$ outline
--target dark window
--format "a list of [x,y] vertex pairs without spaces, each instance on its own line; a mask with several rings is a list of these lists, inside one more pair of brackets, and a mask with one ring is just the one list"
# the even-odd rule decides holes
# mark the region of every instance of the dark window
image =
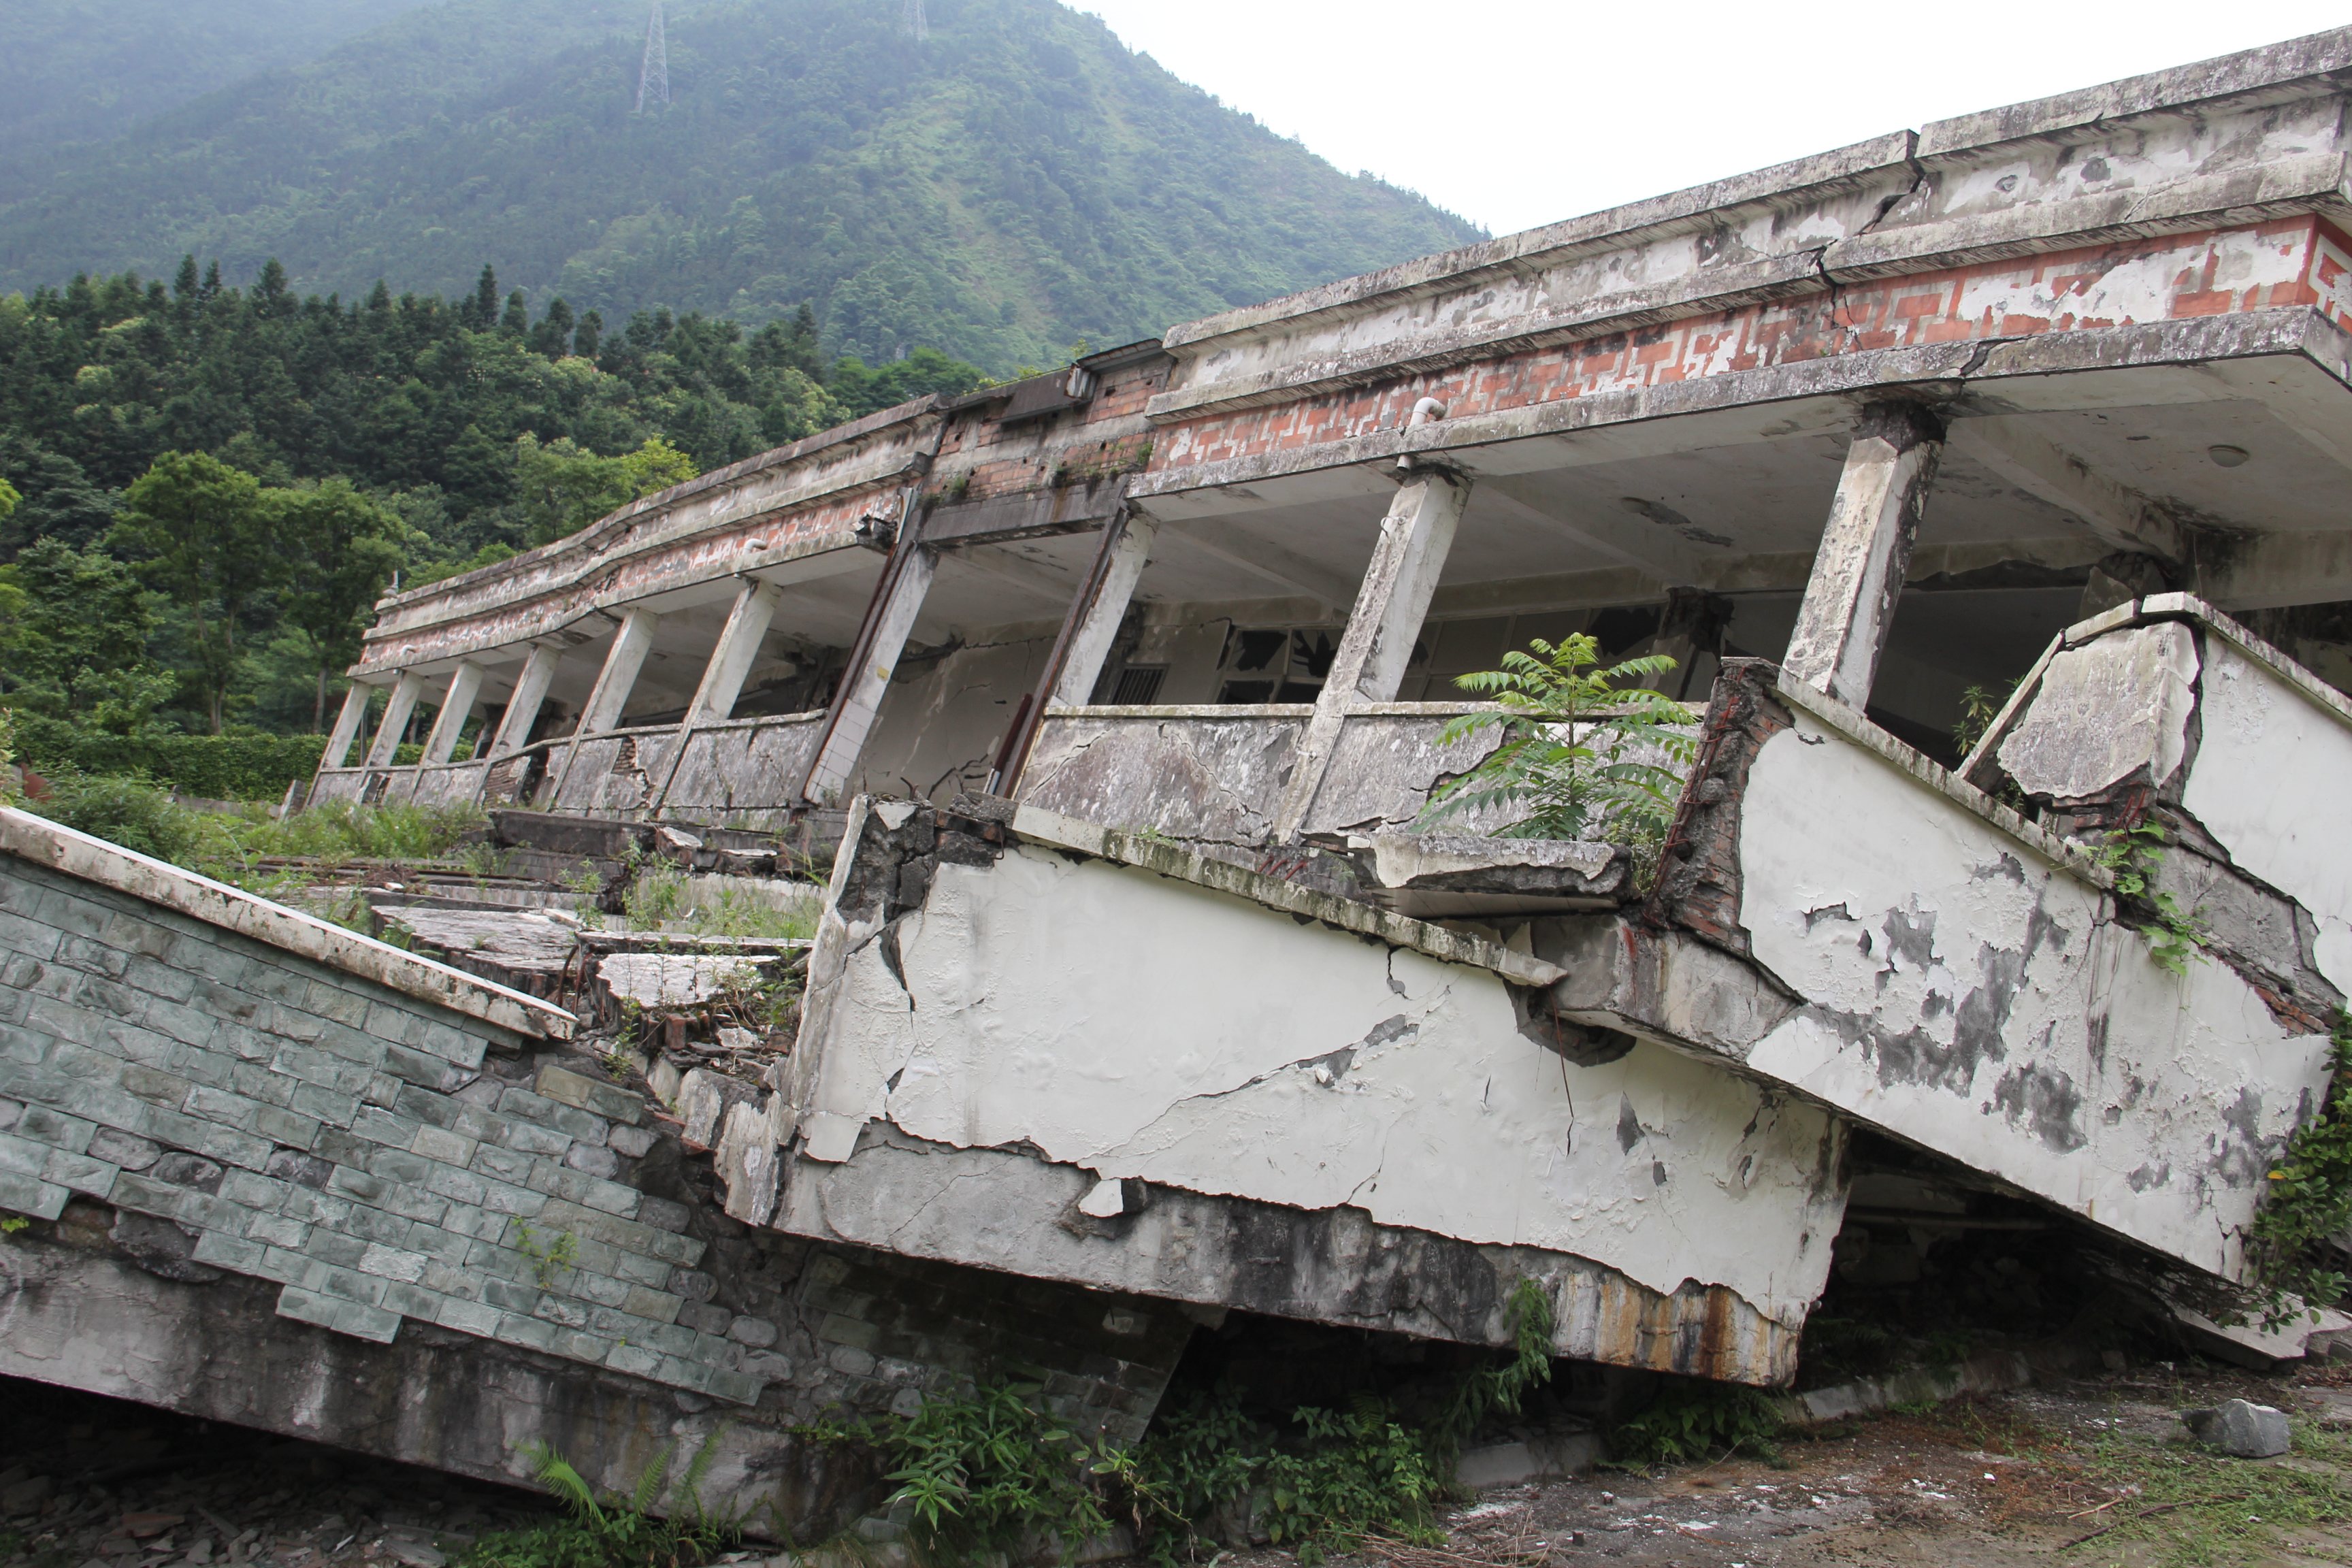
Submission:
[[1657,606],[1620,606],[1601,610],[1593,616],[1590,628],[1604,658],[1613,658],[1643,639],[1655,634],[1660,626],[1661,609]]
[[1224,683],[1218,700],[1221,704],[1234,705],[1267,703],[1273,700],[1275,682],[1261,680],[1232,680]]
[[1238,655],[1232,659],[1231,668],[1246,672],[1265,669],[1277,655],[1283,653],[1289,635],[1283,630],[1242,630],[1235,634],[1239,646]]

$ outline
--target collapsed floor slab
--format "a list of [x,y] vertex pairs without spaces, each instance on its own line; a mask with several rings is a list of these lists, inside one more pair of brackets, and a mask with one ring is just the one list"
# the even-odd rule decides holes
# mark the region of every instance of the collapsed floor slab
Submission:
[[1171,847],[1022,808],[1007,830],[898,802],[856,805],[818,939],[789,1092],[735,1126],[740,1139],[788,1146],[781,1178],[720,1159],[740,1205],[793,1232],[1150,1295],[1487,1343],[1508,1343],[1507,1304],[1518,1280],[1533,1280],[1552,1301],[1559,1354],[1760,1383],[1786,1379],[1806,1304],[1819,1292],[1843,1202],[1836,1121],[1818,1110],[1710,1065],[1630,1039],[1610,1058],[1573,1064],[1523,1034],[1513,990],[1559,972],[1488,941],[1308,891]]

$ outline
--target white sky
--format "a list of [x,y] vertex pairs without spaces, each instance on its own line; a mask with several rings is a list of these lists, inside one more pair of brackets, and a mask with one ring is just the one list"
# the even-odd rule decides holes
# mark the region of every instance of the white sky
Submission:
[[2315,0],[2231,5],[2169,0],[2094,0],[2093,5],[1846,7],[1696,0],[1591,5],[1548,0],[1360,0],[1345,5],[1290,0],[1069,0],[1165,67],[1351,173],[1365,169],[1505,234],[1947,118],[2206,58],[2347,24],[2352,15]]

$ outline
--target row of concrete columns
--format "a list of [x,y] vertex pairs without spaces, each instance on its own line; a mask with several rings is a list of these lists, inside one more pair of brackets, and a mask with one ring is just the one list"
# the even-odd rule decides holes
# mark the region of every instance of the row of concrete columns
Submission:
[[[748,578],[740,587],[685,721],[688,726],[730,716],[770,626],[782,590],[761,580]],[[617,728],[663,618],[658,611],[635,606],[624,614],[574,731],[573,740]],[[563,650],[558,642],[533,645],[519,675],[495,736],[478,754],[491,758],[524,748],[543,706]],[[474,660],[464,660],[446,678],[421,760],[429,766],[447,763],[479,697],[486,669]],[[370,767],[388,766],[426,687],[424,676],[404,670],[394,682],[363,763]],[[355,683],[349,690],[326,749],[326,766],[342,766],[362,725],[373,688]]]
[[[1947,433],[1936,412],[1915,402],[1868,405],[1858,421],[1783,667],[1787,675],[1859,710],[1866,706]],[[1408,476],[1388,510],[1276,816],[1276,841],[1295,840],[1311,814],[1350,710],[1396,700],[1470,491],[1466,477],[1428,467]],[[803,789],[809,800],[836,799],[848,789],[892,677],[938,569],[939,549],[922,543],[919,520],[909,515],[882,577]],[[1156,540],[1156,523],[1139,511],[1120,518],[1070,619],[1043,693],[1048,703],[1076,705],[1088,701]],[[728,718],[772,621],[782,590],[755,578],[742,582],[681,729]],[[554,770],[559,789],[583,739],[617,728],[663,616],[641,605],[625,612],[575,729]],[[544,643],[530,652],[486,756],[508,755],[527,744],[562,650]],[[446,763],[481,689],[484,668],[466,660],[448,676],[422,761]],[[365,764],[387,766],[426,685],[422,676],[403,671],[392,689]],[[340,765],[356,739],[372,689],[354,685],[328,742],[328,766]],[[671,773],[684,752],[673,747]]]

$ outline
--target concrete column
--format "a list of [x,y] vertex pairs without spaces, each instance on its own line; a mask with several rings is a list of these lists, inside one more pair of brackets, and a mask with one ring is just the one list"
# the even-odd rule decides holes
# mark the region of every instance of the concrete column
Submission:
[[348,689],[337,719],[330,733],[320,766],[324,770],[346,766],[351,749],[359,733],[373,688],[355,680]]
[[559,646],[534,644],[517,679],[496,736],[485,755],[501,756],[520,749],[529,743],[529,736],[542,707],[563,649]]
[[1470,491],[1467,479],[1438,470],[1426,470],[1401,489],[1381,523],[1380,537],[1309,723],[1274,825],[1275,843],[1296,840],[1311,809],[1348,713],[1359,706],[1395,700]]
[[415,672],[402,671],[392,689],[373,742],[366,757],[366,766],[391,766],[395,751],[425,687],[423,678]]
[[769,628],[782,591],[779,585],[756,579],[747,579],[740,591],[681,727],[728,720]]
[[626,611],[574,731],[575,736],[604,731],[618,727],[630,696],[662,618],[660,613],[641,606]]
[[1129,512],[1102,580],[1072,639],[1051,702],[1063,705],[1087,704],[1124,618],[1142,571],[1150,561],[1158,524],[1148,517]]
[[476,704],[484,674],[484,668],[467,659],[452,671],[423,752],[422,762],[431,766],[445,763],[450,759],[464,725]]
[[878,606],[861,661],[845,672],[830,722],[802,791],[805,799],[819,802],[839,801],[854,775],[894,669],[919,613],[937,568],[937,552],[908,542],[896,568],[887,594]]
[[1857,423],[1832,510],[1783,663],[1784,674],[1861,710],[1866,706],[1904,581],[1924,506],[1946,437],[1943,423],[1933,411],[1918,404],[1888,402],[1867,405]]
[[684,759],[691,732],[698,724],[728,720],[772,621],[782,591],[779,585],[747,577],[740,590],[696,692],[678,728],[677,740],[659,784],[649,795],[648,808],[657,810],[666,803],[667,790]]

